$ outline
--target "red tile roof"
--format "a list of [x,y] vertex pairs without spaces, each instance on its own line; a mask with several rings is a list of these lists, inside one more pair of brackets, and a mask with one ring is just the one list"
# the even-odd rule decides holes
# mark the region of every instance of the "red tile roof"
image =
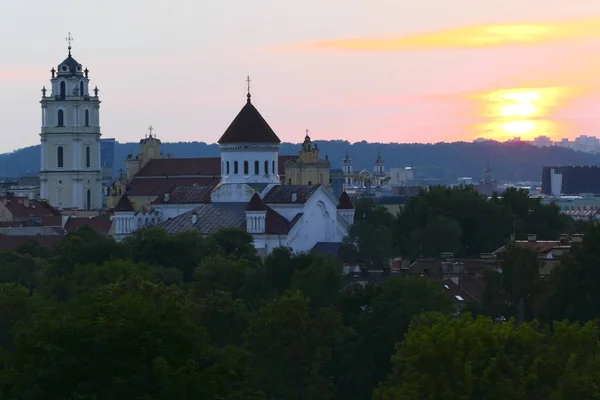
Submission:
[[220,177],[221,173],[221,161],[220,157],[209,157],[205,158],[177,158],[155,159],[149,161],[135,176],[138,177],[151,177],[174,176],[192,176],[197,177],[201,176],[216,177]]
[[246,211],[266,211],[267,209],[264,202],[263,201],[260,197],[258,193],[254,193],[246,208]]
[[111,225],[111,220],[107,217],[95,217],[91,218],[79,217],[70,217],[67,222],[64,228],[68,233],[76,232],[79,229],[85,226],[89,227],[98,233],[102,234],[106,234],[109,232]]
[[269,207],[266,207],[266,211],[265,234],[287,234],[290,230],[297,222],[301,218],[303,214],[301,213],[297,214],[290,222],[284,217]]
[[134,210],[133,206],[130,200],[126,194],[123,194],[119,200],[119,201],[115,207],[115,211],[120,212],[133,212]]
[[219,144],[236,143],[275,143],[277,144],[281,142],[275,133],[250,101],[250,96],[249,94],[247,102],[218,141]]
[[199,186],[215,186],[220,182],[220,178],[163,178],[156,177],[158,178],[133,178],[127,185],[127,195],[132,196],[143,196],[162,195],[172,190],[176,186],[189,186],[196,184]]
[[353,203],[348,194],[344,191],[340,196],[339,201],[339,205],[338,203],[337,209],[346,209],[348,210],[355,209],[355,207]]
[[38,218],[48,216],[59,216],[60,214],[58,210],[53,207],[48,203],[44,201],[30,200],[26,197],[4,196],[0,198],[0,199],[4,204],[6,208],[10,211],[14,218]]
[[[534,250],[541,254],[544,254],[552,250],[554,247],[561,246],[561,241],[515,241],[515,244],[520,247]],[[505,246],[504,246],[494,252],[495,253],[500,253],[505,251]]]
[[165,194],[156,198],[151,204],[198,204],[210,202],[211,198],[210,196],[215,187],[216,186],[200,186],[195,184],[188,186],[176,186],[169,191],[167,200]]

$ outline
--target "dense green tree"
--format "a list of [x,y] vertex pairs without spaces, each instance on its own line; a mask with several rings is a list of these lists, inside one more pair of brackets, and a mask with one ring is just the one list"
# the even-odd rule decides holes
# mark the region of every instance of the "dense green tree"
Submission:
[[542,287],[539,271],[541,264],[537,251],[510,242],[500,254],[502,272],[487,271],[485,276],[486,286],[482,298],[482,304],[489,316],[496,317],[500,316],[533,319],[533,312],[534,302],[539,294]]
[[340,369],[346,372],[338,379],[338,391],[342,399],[360,399],[369,398],[373,390],[379,382],[383,380],[390,371],[392,366],[390,359],[393,353],[395,344],[403,339],[413,317],[421,313],[433,311],[444,313],[451,312],[452,308],[451,302],[438,283],[423,277],[398,277],[387,281],[377,295],[373,297],[368,305],[361,307],[362,312],[358,323],[355,328],[357,335],[346,343],[339,351],[349,355],[341,358],[342,365]]
[[598,326],[590,322],[582,327],[565,323],[556,323],[552,329],[540,330],[536,324],[516,325],[512,323],[496,324],[491,320],[481,317],[475,320],[467,313],[460,318],[436,318],[412,324],[405,340],[399,344],[397,351],[393,358],[395,364],[392,374],[375,392],[373,400],[418,399],[520,399],[562,399],[566,398],[591,399],[600,395],[600,375],[598,371]]
[[331,357],[331,349],[344,330],[339,313],[330,309],[325,309],[312,313],[307,300],[300,292],[287,294],[264,305],[259,311],[258,315],[251,321],[246,337],[247,348],[253,353],[253,364],[260,378],[262,389],[270,399],[326,399],[333,398],[333,384],[330,378],[321,374]]
[[341,286],[342,267],[334,258],[315,255],[311,263],[303,269],[296,269],[293,276],[291,285],[292,291],[300,290],[309,300],[312,307],[318,308],[334,304],[338,299]]
[[204,297],[197,299],[194,305],[194,318],[196,322],[207,330],[213,343],[219,346],[240,345],[243,332],[246,330],[250,315],[247,305],[240,299],[234,299],[229,292],[216,290],[209,293]]
[[17,351],[7,359],[7,369],[1,377],[3,398],[52,400],[67,399],[172,399],[175,394],[183,398],[218,398],[227,395],[227,386],[222,383],[228,377],[216,375],[211,372],[219,363],[209,346],[206,332],[188,318],[188,308],[179,289],[159,286],[135,278],[126,282],[108,286],[72,301],[67,309],[35,315],[30,324],[18,330]]
[[545,321],[549,321],[566,319],[583,322],[600,318],[600,226],[593,226],[583,239],[582,245],[575,245],[569,254],[563,257],[559,265],[554,268],[544,292],[540,295],[536,309],[538,316]]
[[371,199],[366,198],[358,200],[355,204],[355,218],[348,235],[343,241],[342,250],[345,259],[366,269],[384,269],[388,268],[388,259],[394,255],[393,238],[393,233],[392,229],[394,222],[394,217],[385,207],[378,205]]
[[214,239],[219,250],[226,255],[232,256],[236,258],[245,259],[253,263],[259,263],[260,261],[253,243],[254,240],[252,235],[243,230],[232,228],[222,228],[213,234],[212,237]]
[[414,231],[410,236],[408,251],[409,255],[415,258],[420,257],[437,257],[444,252],[450,252],[455,254],[459,254],[461,250],[461,243],[462,229],[458,221],[438,214],[428,221],[425,226]]

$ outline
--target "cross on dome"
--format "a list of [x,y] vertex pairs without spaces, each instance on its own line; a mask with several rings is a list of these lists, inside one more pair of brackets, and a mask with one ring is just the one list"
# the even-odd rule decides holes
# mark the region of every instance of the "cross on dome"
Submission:
[[69,30],[67,37],[66,36],[65,41],[67,41],[68,45],[69,58],[71,55],[71,43],[72,43],[74,39]]

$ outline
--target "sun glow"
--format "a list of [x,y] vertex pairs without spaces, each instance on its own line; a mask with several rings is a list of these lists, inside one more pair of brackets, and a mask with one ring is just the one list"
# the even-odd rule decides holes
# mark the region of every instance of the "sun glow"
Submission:
[[581,93],[580,89],[572,87],[540,87],[538,88],[522,88],[495,90],[478,94],[474,97],[480,102],[480,115],[488,121],[476,128],[478,135],[501,141],[512,139],[515,135],[524,140],[529,140],[542,135],[553,137],[559,136],[562,132],[561,125],[552,114],[569,99]]

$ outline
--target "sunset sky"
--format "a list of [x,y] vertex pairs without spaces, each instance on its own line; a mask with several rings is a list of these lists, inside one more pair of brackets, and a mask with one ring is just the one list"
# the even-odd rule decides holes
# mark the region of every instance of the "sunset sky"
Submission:
[[49,87],[50,69],[57,66],[67,55],[65,36],[72,31],[74,58],[90,70],[91,83],[100,89],[102,137],[113,137],[122,142],[140,140],[151,123],[162,141],[216,141],[245,102],[245,76],[251,75],[253,102],[283,141],[300,142],[307,127],[313,138],[377,142],[408,142],[469,141],[481,137],[504,140],[518,136],[525,140],[544,134],[554,139],[600,134],[600,0],[452,0],[399,1],[395,0],[168,0],[121,0],[83,1],[61,5],[43,0],[4,0],[0,17],[0,132],[0,153],[39,143],[41,87]]

